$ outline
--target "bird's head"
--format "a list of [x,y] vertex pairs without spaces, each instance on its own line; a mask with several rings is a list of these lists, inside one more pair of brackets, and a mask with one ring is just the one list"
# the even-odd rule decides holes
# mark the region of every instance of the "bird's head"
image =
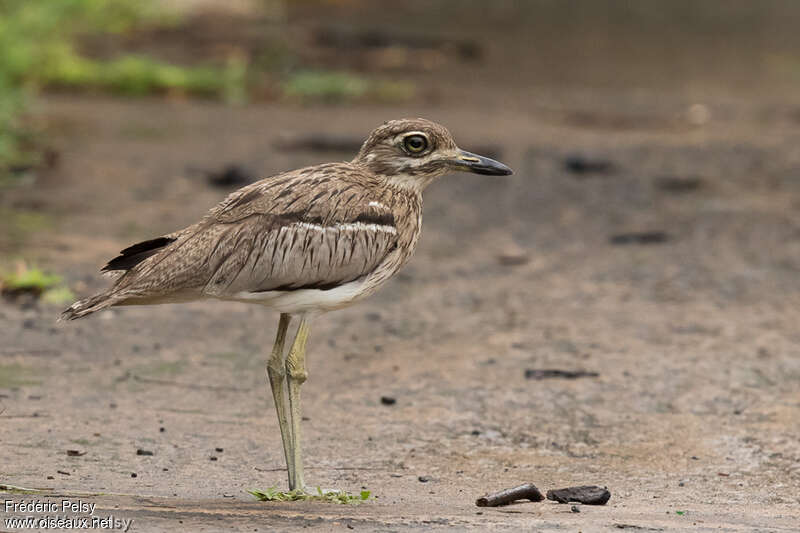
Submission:
[[385,123],[373,131],[364,143],[352,163],[384,178],[394,185],[417,190],[421,190],[436,178],[454,171],[465,171],[487,175],[511,175],[513,170],[498,161],[459,149],[449,131],[444,127],[428,120],[418,118],[394,120]]

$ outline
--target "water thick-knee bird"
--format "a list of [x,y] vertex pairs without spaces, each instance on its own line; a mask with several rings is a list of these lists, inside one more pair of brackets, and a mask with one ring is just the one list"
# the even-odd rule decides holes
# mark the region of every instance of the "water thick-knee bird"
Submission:
[[[459,149],[446,127],[424,119],[402,119],[387,122],[372,132],[353,161],[317,165],[272,176],[239,189],[209,211],[199,222],[179,231],[129,246],[101,270],[118,275],[111,289],[77,302],[62,313],[61,319],[77,319],[110,306],[173,303],[212,298],[260,304],[280,312],[278,333],[266,368],[279,422],[291,490],[304,488],[300,424],[301,420],[300,387],[306,380],[305,351],[311,320],[318,314],[351,305],[376,291],[411,258],[420,235],[422,216],[422,192],[433,180],[450,172],[462,170],[487,175],[510,175],[511,169],[497,161]],[[286,333],[293,316],[300,320],[294,340],[284,359]]]

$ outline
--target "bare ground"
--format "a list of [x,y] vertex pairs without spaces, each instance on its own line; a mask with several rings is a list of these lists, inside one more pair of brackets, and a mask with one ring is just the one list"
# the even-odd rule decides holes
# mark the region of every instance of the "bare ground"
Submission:
[[[800,531],[800,277],[800,102],[795,93],[778,91],[760,98],[711,85],[684,91],[592,90],[512,87],[486,98],[488,83],[458,93],[457,102],[398,106],[312,107],[261,105],[235,109],[212,103],[155,100],[128,103],[98,98],[52,97],[41,103],[62,160],[33,184],[2,193],[5,212],[43,213],[40,230],[30,233],[9,223],[0,238],[5,257],[26,257],[63,274],[81,297],[105,286],[96,269],[125,245],[188,225],[225,194],[186,166],[213,169],[232,161],[262,175],[349,155],[284,152],[273,145],[282,135],[323,132],[363,137],[382,120],[413,114],[448,124],[463,148],[497,145],[501,159],[517,170],[509,179],[455,174],[427,191],[423,240],[412,263],[382,292],[359,306],[325,316],[314,324],[309,349],[310,378],[304,388],[307,482],[324,487],[371,490],[376,499],[358,506],[255,502],[245,490],[285,485],[281,445],[264,371],[278,316],[254,306],[218,303],[112,310],[76,323],[55,325],[58,307],[0,302],[0,483],[44,490],[41,494],[7,498],[60,499],[63,494],[99,504],[98,514],[134,519],[133,531],[190,530],[470,530]],[[545,489],[581,484],[607,485],[613,497],[604,507],[525,503],[493,510],[474,507],[478,495],[529,481]],[[588,370],[597,378],[526,380],[526,369]],[[570,154],[611,162],[608,171],[576,174],[563,163]],[[701,101],[712,114],[709,121],[691,120],[690,106]]]
[[[551,120],[493,112],[468,115],[429,108],[424,114],[450,125],[463,146],[495,141],[517,173],[507,180],[455,175],[433,185],[427,196],[425,232],[415,260],[392,284],[368,302],[317,320],[310,347],[310,378],[304,389],[308,481],[326,487],[371,490],[378,499],[357,507],[254,503],[245,489],[284,485],[283,458],[263,368],[277,318],[261,308],[222,303],[113,310],[77,323],[55,325],[56,308],[39,305],[27,308],[7,302],[0,309],[3,328],[3,483],[47,489],[45,494],[104,493],[92,498],[105,510],[136,519],[136,530],[159,530],[179,519],[196,530],[351,526],[368,529],[517,528],[600,530],[626,524],[642,528],[789,531],[798,528],[800,476],[797,271],[800,267],[800,186],[796,174],[798,127],[792,122],[750,120],[717,120],[698,130],[580,130]],[[319,155],[277,153],[270,147],[276,130],[343,132],[362,135],[379,119],[406,114],[402,109],[300,109],[264,107],[234,110],[211,104],[124,103],[70,98],[47,101],[47,115],[76,133],[62,136],[63,164],[32,187],[11,191],[9,201],[19,209],[31,204],[52,217],[52,226],[25,242],[25,254],[65,273],[81,295],[104,285],[95,268],[127,243],[174,229],[200,215],[224,193],[183,169],[187,164],[215,167],[222,161],[240,161],[263,174],[319,160]],[[528,480],[544,489],[579,484],[607,485],[614,495],[607,506],[574,513],[565,504],[524,504],[497,510],[474,507],[476,496]],[[562,166],[568,151],[606,158],[615,164],[610,174],[577,177]],[[597,378],[528,380],[525,369],[595,370]],[[666,243],[611,245],[613,234],[665,231]],[[664,191],[664,177],[699,177],[703,185],[689,192]],[[397,398],[395,406],[382,405],[381,395]],[[154,132],[145,139],[129,131]],[[68,448],[87,454],[69,458]]]

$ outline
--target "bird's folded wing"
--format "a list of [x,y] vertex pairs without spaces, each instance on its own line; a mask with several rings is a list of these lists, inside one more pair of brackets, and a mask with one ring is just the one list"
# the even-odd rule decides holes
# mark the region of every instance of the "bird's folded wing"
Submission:
[[254,184],[234,193],[216,207],[198,224],[169,237],[175,239],[157,253],[146,258],[119,279],[117,288],[128,292],[134,297],[146,297],[158,293],[191,291],[211,296],[224,297],[240,293],[310,288],[329,289],[369,275],[396,246],[397,231],[391,210],[382,202],[374,198],[374,190],[357,183],[322,181],[326,176],[318,174],[314,180],[303,182],[296,174],[289,179],[279,176]]

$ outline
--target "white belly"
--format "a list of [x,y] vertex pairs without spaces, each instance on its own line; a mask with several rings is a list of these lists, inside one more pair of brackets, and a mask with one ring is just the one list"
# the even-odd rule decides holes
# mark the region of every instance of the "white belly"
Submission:
[[224,299],[264,305],[282,313],[297,314],[329,311],[339,309],[348,305],[370,294],[363,279],[344,284],[328,290],[314,289],[302,289],[286,291],[241,292],[225,297]]

